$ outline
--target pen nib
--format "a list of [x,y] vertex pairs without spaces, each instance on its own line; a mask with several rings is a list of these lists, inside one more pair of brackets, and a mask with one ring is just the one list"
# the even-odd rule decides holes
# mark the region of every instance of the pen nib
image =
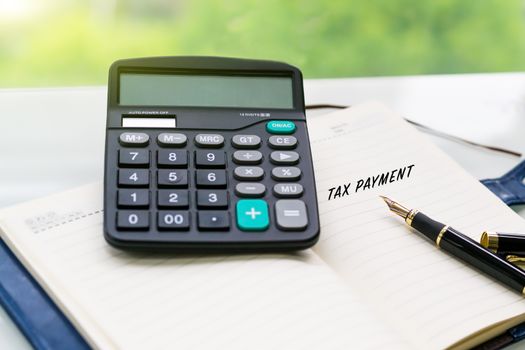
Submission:
[[404,219],[406,219],[407,215],[409,214],[410,210],[398,203],[384,196],[380,196],[385,202],[391,211]]

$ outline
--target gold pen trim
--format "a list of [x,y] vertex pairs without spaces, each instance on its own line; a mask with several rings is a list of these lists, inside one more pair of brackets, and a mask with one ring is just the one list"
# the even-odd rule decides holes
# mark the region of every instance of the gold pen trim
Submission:
[[480,240],[480,244],[484,247],[496,253],[499,247],[498,234],[494,232],[486,231],[484,231],[481,236]]
[[448,230],[449,226],[447,225],[445,225],[441,230],[439,233],[437,238],[436,241],[437,246],[440,247],[440,244],[442,237],[447,230]]
[[419,212],[419,210],[414,209],[410,210],[410,211],[405,219],[406,224],[409,224],[407,225],[412,226],[412,222],[414,218]]
[[522,294],[525,295],[525,285],[524,288],[522,290]]
[[512,263],[519,262],[525,262],[525,257],[521,256],[513,255],[507,255],[505,258],[507,261]]

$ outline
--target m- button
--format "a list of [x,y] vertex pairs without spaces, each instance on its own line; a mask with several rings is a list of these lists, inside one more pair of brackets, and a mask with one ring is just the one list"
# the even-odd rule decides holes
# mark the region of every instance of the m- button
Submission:
[[216,148],[221,147],[224,143],[224,138],[222,135],[216,134],[197,134],[195,137],[195,142],[198,146],[203,147]]

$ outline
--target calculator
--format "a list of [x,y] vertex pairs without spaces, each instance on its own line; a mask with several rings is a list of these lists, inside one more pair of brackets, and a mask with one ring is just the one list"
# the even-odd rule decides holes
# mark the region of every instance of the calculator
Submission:
[[120,60],[112,64],[109,72],[104,185],[104,237],[112,245],[122,249],[194,251],[284,251],[305,249],[317,243],[320,231],[314,174],[305,114],[302,75],[299,69],[281,62],[217,57],[185,57],[157,57]]

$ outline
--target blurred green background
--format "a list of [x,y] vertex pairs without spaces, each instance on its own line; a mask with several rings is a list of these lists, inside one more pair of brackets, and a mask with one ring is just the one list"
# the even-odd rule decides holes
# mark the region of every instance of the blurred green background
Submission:
[[250,0],[236,1],[200,0],[0,0],[0,87],[52,86],[106,84],[108,66],[118,58],[160,55],[219,55],[283,60],[301,67],[307,78],[477,72],[522,71],[525,67],[525,39],[524,0],[294,0]]

